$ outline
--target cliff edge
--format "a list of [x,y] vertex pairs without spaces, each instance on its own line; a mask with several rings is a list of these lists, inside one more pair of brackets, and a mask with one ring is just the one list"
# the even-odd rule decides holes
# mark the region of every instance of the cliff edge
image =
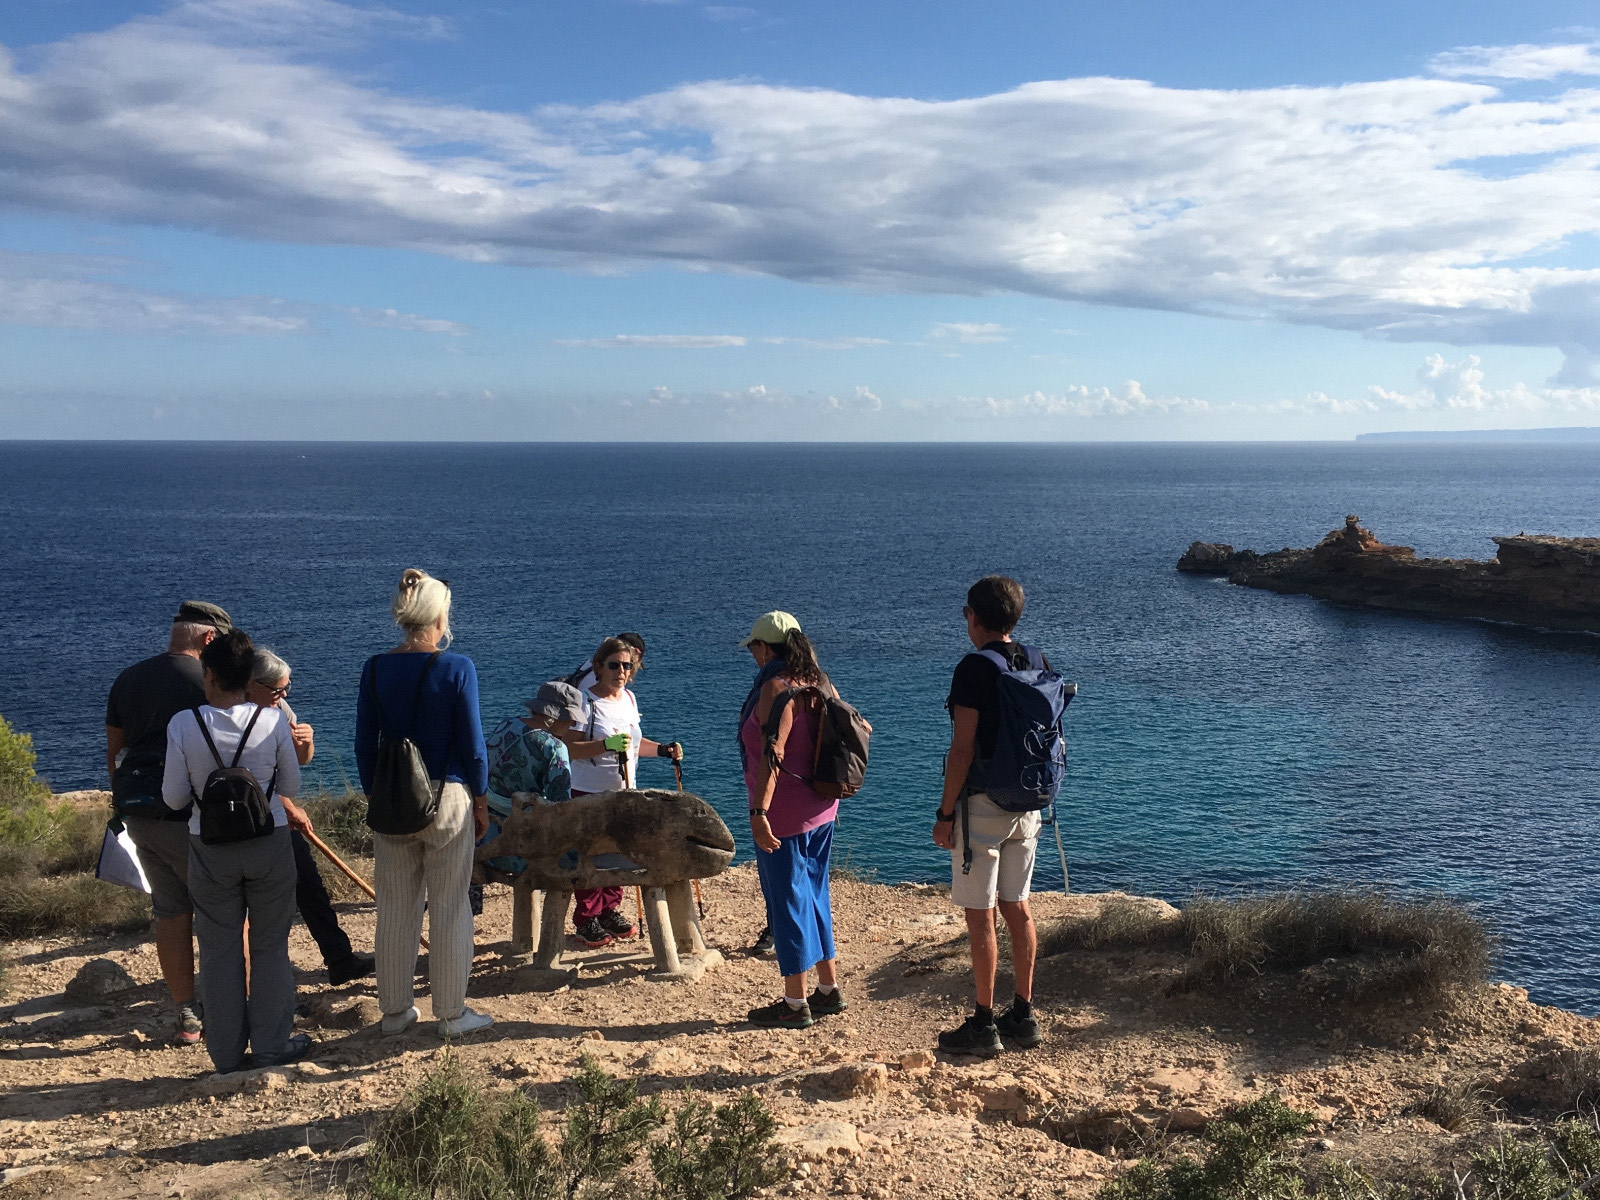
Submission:
[[1262,553],[1218,543],[1193,542],[1177,564],[1178,571],[1226,577],[1231,583],[1289,594],[1302,594],[1339,603],[1444,616],[1476,618],[1557,629],[1600,632],[1600,538],[1569,538],[1524,534],[1495,537],[1498,553],[1492,560],[1417,558],[1412,547],[1382,543],[1351,514],[1342,528],[1331,531],[1315,547]]

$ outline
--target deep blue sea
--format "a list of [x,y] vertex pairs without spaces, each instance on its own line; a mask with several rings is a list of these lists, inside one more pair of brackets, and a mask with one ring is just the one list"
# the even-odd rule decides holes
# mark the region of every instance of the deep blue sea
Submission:
[[[1348,881],[1443,893],[1476,903],[1505,939],[1501,973],[1546,1002],[1600,1012],[1600,637],[1366,612],[1176,574],[1173,563],[1194,538],[1263,549],[1309,545],[1354,512],[1380,537],[1434,555],[1490,557],[1493,533],[1600,534],[1600,445],[1346,444],[959,446],[415,445],[0,443],[0,714],[35,737],[40,771],[59,788],[103,786],[103,701],[117,670],[160,649],[179,600],[209,598],[294,665],[293,705],[319,732],[313,781],[336,787],[350,777],[354,693],[363,658],[396,642],[387,604],[401,569],[417,564],[453,582],[455,647],[478,663],[486,724],[516,711],[541,681],[576,667],[605,635],[634,628],[650,642],[637,688],[647,736],[685,742],[687,786],[716,802],[743,843],[748,839],[732,724],[754,668],[736,644],[756,614],[778,606],[798,615],[837,684],[877,727],[867,787],[841,810],[840,852],[885,880],[938,879],[949,867],[927,838],[948,727],[941,703],[964,642],[964,588],[982,573],[1008,572],[1028,588],[1022,637],[1043,647],[1081,690],[1067,717],[1072,761],[1060,822],[1074,889],[1122,888],[1177,899],[1204,890]],[[1054,844],[1046,835],[1036,886],[1061,886]],[[672,786],[669,764],[645,761],[642,782]]]

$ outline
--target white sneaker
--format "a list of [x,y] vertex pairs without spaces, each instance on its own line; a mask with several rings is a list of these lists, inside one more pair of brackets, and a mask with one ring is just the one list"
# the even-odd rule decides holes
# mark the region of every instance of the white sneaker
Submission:
[[412,1027],[420,1018],[420,1012],[417,1007],[413,1006],[401,1013],[383,1015],[381,1023],[382,1033],[386,1036],[395,1036],[403,1033]]
[[438,1022],[440,1035],[447,1038],[456,1038],[493,1025],[493,1016],[478,1012],[470,1008],[464,1008],[461,1014],[455,1018],[442,1019]]

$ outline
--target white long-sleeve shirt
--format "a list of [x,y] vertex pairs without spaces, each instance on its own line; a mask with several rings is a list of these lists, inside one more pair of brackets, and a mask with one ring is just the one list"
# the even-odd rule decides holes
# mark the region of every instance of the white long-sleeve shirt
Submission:
[[[300,789],[300,770],[288,723],[276,708],[263,708],[237,765],[251,771],[264,791],[277,773],[270,804],[275,826],[286,826],[287,816],[279,798],[286,796],[293,799]],[[181,810],[202,792],[207,778],[218,766],[195,719],[194,710],[182,710],[171,719],[167,732],[167,751],[163,784],[163,800],[173,810]],[[225,766],[231,766],[241,737],[257,707],[247,701],[223,710],[206,704],[199,709]],[[200,829],[198,805],[189,820],[189,833],[198,836]]]

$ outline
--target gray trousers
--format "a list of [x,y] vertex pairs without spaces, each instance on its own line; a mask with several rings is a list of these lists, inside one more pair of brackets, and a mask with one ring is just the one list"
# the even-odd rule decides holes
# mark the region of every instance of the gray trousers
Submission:
[[[198,980],[207,1050],[218,1071],[232,1071],[240,1065],[248,1045],[261,1056],[285,1052],[294,1021],[294,976],[288,953],[289,930],[296,908],[296,870],[288,829],[282,826],[265,838],[210,847],[191,835],[187,885],[193,902],[200,961]],[[247,989],[244,950],[244,924],[249,917],[250,977]]]

